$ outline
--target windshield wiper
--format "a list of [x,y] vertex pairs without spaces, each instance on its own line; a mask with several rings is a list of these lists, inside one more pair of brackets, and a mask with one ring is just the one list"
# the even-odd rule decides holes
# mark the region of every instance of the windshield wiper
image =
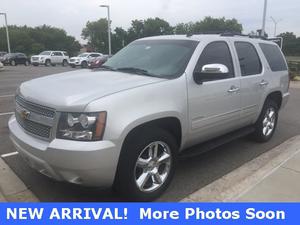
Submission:
[[158,77],[155,75],[150,73],[146,70],[138,68],[132,67],[123,67],[115,69],[118,71],[131,73],[140,75],[144,75],[154,77]]
[[112,71],[116,71],[116,69],[112,67],[105,65],[101,65],[103,66],[98,67],[98,69],[106,69]]

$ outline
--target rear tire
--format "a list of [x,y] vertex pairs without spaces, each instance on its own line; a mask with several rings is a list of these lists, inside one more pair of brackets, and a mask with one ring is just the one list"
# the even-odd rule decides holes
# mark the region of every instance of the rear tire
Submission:
[[25,66],[29,66],[30,62],[29,64],[29,61],[26,60],[24,64]]
[[81,64],[82,69],[83,68],[87,68],[88,66],[87,62],[85,61],[84,60]]
[[278,110],[279,112],[278,104],[274,101],[270,99],[267,99],[264,105],[260,115],[256,123],[255,124],[255,130],[252,136],[256,142],[265,142],[269,141],[272,137],[276,129],[278,118]]
[[69,65],[68,64],[67,60],[63,60],[62,66],[64,67]]
[[176,165],[178,148],[177,143],[174,137],[166,131],[158,128],[145,128],[135,132],[127,138],[123,146],[119,160],[118,168],[114,185],[115,190],[128,200],[133,201],[152,201],[161,195],[168,187],[174,175]]

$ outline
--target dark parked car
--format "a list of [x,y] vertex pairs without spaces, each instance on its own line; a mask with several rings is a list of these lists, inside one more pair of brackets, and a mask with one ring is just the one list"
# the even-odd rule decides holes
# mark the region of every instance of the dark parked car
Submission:
[[102,64],[103,64],[112,56],[107,55],[103,55],[101,56],[100,56],[94,59],[89,62],[88,67],[92,69],[94,68],[98,68],[102,66]]
[[3,56],[2,63],[6,65],[10,65],[15,66],[19,64],[24,64],[22,65],[28,66],[30,63],[30,61],[28,57],[23,53],[10,53]]

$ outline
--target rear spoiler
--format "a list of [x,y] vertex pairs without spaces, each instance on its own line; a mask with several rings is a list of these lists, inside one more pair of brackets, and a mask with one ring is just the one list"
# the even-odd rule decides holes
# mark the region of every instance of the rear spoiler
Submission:
[[283,38],[281,37],[277,37],[275,38],[268,38],[267,40],[271,41],[275,43],[282,49],[283,45]]

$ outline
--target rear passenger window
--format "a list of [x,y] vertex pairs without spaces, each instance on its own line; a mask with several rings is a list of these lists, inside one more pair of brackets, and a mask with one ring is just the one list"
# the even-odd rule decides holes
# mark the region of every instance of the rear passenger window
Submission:
[[62,56],[64,55],[60,52],[55,52],[54,55],[57,56]]
[[235,42],[235,47],[238,55],[240,66],[242,76],[247,76],[260,74],[262,71],[262,65],[260,59],[256,50],[254,46],[251,44],[247,42]]
[[221,64],[226,65],[229,71],[227,79],[228,78],[230,78],[234,77],[234,72],[232,58],[230,51],[230,50],[227,43],[223,41],[216,41],[218,42],[213,42],[207,45],[203,51],[198,61],[196,66],[195,71],[201,71],[203,66],[209,64]]
[[266,44],[260,43],[262,44],[259,44],[265,56],[272,71],[276,72],[277,71],[285,71],[287,70],[287,66],[286,65],[285,60],[278,46],[276,45]]

